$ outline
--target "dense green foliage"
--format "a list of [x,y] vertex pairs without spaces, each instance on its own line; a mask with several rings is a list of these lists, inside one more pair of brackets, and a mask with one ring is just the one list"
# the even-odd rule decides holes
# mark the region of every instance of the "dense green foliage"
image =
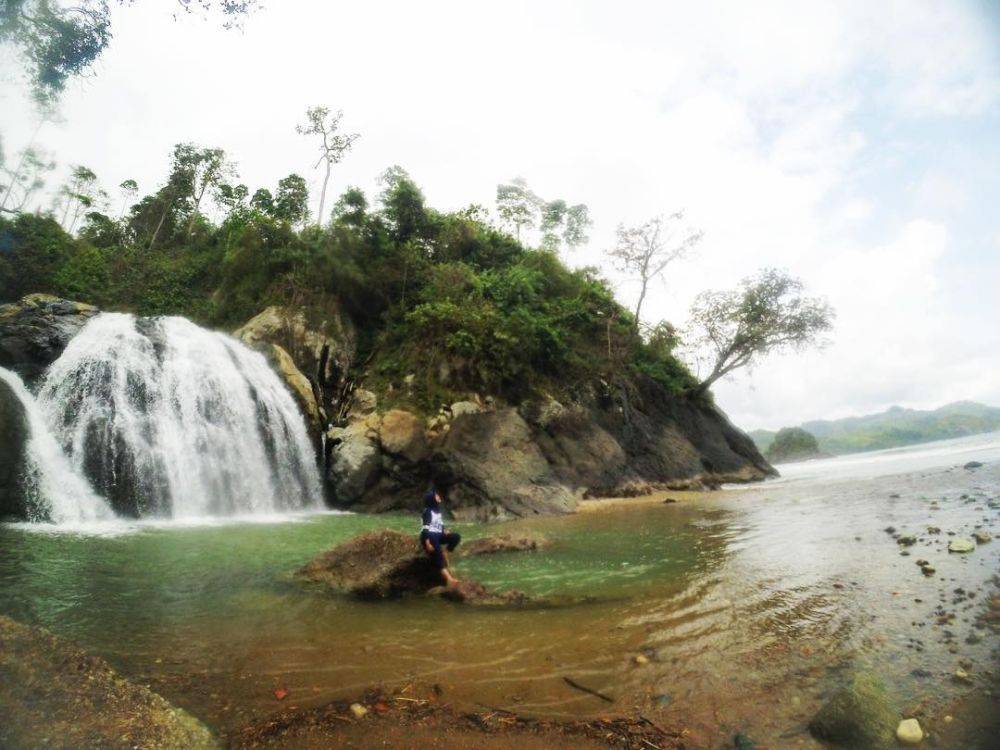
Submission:
[[773,462],[787,461],[816,456],[819,452],[819,447],[816,438],[807,431],[797,427],[789,427],[778,431],[767,451],[767,459]]
[[[816,437],[822,453],[839,454],[885,449],[977,434],[1000,430],[1000,409],[971,402],[956,402],[932,411],[924,411],[894,407],[880,413],[831,421],[825,420],[804,423],[801,427]],[[757,430],[750,433],[761,452],[768,453],[777,434],[771,431]]]
[[0,300],[9,301],[31,292],[49,292],[115,310],[127,310],[146,315],[179,314],[211,326],[233,329],[271,304],[323,307],[333,301],[352,318],[360,334],[359,364],[369,384],[382,390],[414,374],[414,405],[432,407],[448,396],[476,391],[515,398],[540,389],[556,392],[601,378],[614,381],[642,371],[676,393],[696,383],[672,353],[678,339],[670,326],[658,327],[645,341],[638,335],[632,315],[616,302],[608,285],[593,269],[570,270],[549,250],[528,248],[487,222],[481,208],[443,214],[426,206],[422,192],[403,170],[393,167],[384,177],[385,188],[373,210],[361,190],[349,188],[335,205],[332,221],[323,226],[305,226],[305,183],[294,175],[282,180],[274,194],[260,189],[248,200],[248,188],[219,181],[212,189],[224,216],[214,224],[199,211],[208,152],[178,146],[170,179],[158,192],[138,199],[120,221],[98,212],[87,213],[77,238],[65,233],[55,218],[28,214],[0,219]]

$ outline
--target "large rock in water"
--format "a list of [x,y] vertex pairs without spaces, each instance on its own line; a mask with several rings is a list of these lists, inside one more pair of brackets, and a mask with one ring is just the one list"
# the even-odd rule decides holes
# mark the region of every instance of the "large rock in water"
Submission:
[[23,297],[20,301],[0,306],[0,366],[13,370],[29,383],[38,379],[49,365],[59,357],[69,342],[92,317],[98,314],[99,310],[91,305],[65,300],[48,294],[34,294]]
[[417,537],[390,530],[384,530],[360,535],[318,555],[296,572],[298,578],[323,584],[336,591],[348,593],[363,599],[381,599],[394,598],[409,594],[433,594],[462,603],[484,605],[502,605],[523,604],[529,601],[527,596],[517,591],[493,592],[474,581],[463,580],[457,587],[447,588],[443,586],[440,572],[429,557],[421,551]]
[[30,435],[24,408],[20,400],[11,388],[4,381],[0,379],[0,458],[0,520],[7,518],[25,518],[24,491],[25,449]]
[[898,719],[898,714],[892,705],[884,685],[873,675],[861,672],[854,675],[849,684],[838,691],[821,709],[809,724],[809,728],[814,737],[838,746],[855,750],[884,750],[893,746]]
[[71,644],[39,628],[33,628],[0,615],[0,730],[0,747],[26,750],[43,747],[62,748],[83,748],[197,750],[221,747],[210,731],[195,718],[145,687],[129,682],[111,668],[104,660],[87,654]]
[[559,481],[532,435],[530,427],[514,408],[506,408],[491,412],[463,415],[454,420],[441,445],[436,449],[434,458],[437,475],[449,488],[449,508],[457,518],[486,520],[511,516],[566,513],[575,509],[579,495]]

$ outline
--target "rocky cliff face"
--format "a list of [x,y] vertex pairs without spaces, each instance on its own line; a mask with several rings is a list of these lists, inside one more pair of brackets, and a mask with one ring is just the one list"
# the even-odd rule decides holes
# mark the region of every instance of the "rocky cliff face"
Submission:
[[[345,372],[355,358],[353,327],[332,313],[313,323],[307,315],[270,307],[236,332],[243,341],[264,351],[297,400],[321,450],[331,504],[371,512],[420,507],[422,493],[431,482],[447,490],[450,508],[458,518],[487,520],[529,515],[571,512],[582,497],[642,494],[660,488],[711,487],[723,482],[757,481],[775,473],[749,438],[711,404],[671,395],[651,379],[640,377],[616,384],[601,382],[577,388],[572,399],[542,396],[517,404],[498,403],[488,396],[455,403],[429,418],[399,409],[380,409],[378,395],[360,388],[349,391]],[[97,309],[43,295],[34,295],[0,309],[0,364],[31,378],[41,374]],[[0,471],[9,468],[0,455]]]
[[[362,510],[412,509],[419,506],[422,490],[432,482],[447,489],[450,508],[458,518],[484,520],[572,511],[583,496],[639,495],[659,488],[701,488],[723,483],[760,480],[775,473],[748,437],[713,406],[670,396],[653,381],[641,380],[630,388],[599,384],[569,405],[547,397],[512,406],[480,402],[458,402],[421,425],[416,416],[396,409],[385,413],[349,414],[350,424],[328,433],[327,475],[335,504]],[[362,400],[370,405],[371,393]]]

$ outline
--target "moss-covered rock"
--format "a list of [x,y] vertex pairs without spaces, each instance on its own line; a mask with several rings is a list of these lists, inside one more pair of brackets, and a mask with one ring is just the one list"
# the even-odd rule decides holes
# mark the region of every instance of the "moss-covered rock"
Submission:
[[0,731],[0,747],[16,750],[40,748],[96,748],[158,750],[201,750],[220,747],[212,733],[197,719],[150,690],[125,679],[101,659],[87,654],[72,644],[47,632],[0,615]]
[[899,719],[898,714],[882,682],[872,674],[860,672],[853,675],[849,683],[838,691],[820,710],[808,725],[813,737],[841,747],[857,750],[880,750],[893,747],[895,730]]

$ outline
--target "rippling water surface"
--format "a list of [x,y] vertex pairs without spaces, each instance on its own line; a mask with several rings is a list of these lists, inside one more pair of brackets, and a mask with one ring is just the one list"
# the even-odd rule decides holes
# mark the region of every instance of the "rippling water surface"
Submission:
[[[413,679],[439,683],[451,701],[553,715],[588,715],[614,710],[635,711],[689,727],[693,743],[715,744],[740,731],[771,747],[815,747],[805,730],[809,717],[852,668],[869,668],[880,674],[909,710],[923,712],[932,727],[949,711],[970,722],[982,716],[961,714],[961,706],[995,688],[997,637],[974,621],[995,589],[1000,540],[980,545],[968,556],[947,553],[951,533],[968,538],[974,530],[995,531],[1000,505],[1000,433],[923,446],[784,466],[781,480],[701,496],[684,494],[676,504],[642,501],[573,516],[460,528],[468,538],[503,530],[532,530],[554,542],[543,552],[460,560],[458,571],[497,588],[515,587],[536,595],[564,594],[581,601],[561,607],[482,611],[422,600],[367,604],[303,589],[287,575],[317,552],[362,531],[383,527],[414,531],[414,517],[320,514],[272,523],[101,525],[54,534],[23,526],[0,527],[0,612],[48,627],[78,642],[216,726],[228,728],[275,710],[274,687],[291,690],[284,705],[306,706],[355,693],[377,682],[396,684]],[[565,676],[615,697],[612,707],[567,687]],[[903,549],[884,528],[917,536],[916,545]],[[950,679],[961,662],[970,663],[971,684]],[[926,578],[914,562],[928,559],[938,572]],[[982,468],[961,468],[974,459]]]

